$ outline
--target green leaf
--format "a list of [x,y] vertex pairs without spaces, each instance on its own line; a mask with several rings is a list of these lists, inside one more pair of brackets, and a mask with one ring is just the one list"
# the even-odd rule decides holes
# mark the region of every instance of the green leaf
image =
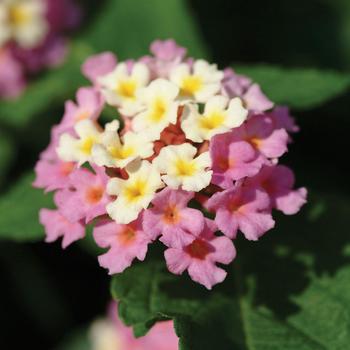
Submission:
[[162,39],[173,38],[181,44],[189,48],[189,53],[203,58],[206,54],[205,48],[194,20],[194,15],[190,13],[186,0],[149,0],[145,1],[141,0],[113,0],[107,2],[103,11],[103,15],[99,16],[99,20],[91,28],[90,33],[86,36],[86,40],[98,51],[110,50],[115,52],[121,60],[133,58],[135,59],[148,53],[148,49],[151,42],[156,39]]
[[52,195],[44,194],[43,190],[35,189],[31,186],[35,176],[31,173],[25,175],[6,193],[0,197],[0,239],[14,240],[19,242],[41,240],[44,234],[44,230],[38,220],[38,213],[41,208],[48,208],[52,207]]
[[248,76],[261,85],[263,90],[270,99],[277,104],[284,104],[296,109],[300,109],[304,110],[313,108],[325,103],[330,100],[346,92],[350,86],[350,75],[340,73],[333,71],[311,69],[293,68],[283,68],[276,66],[262,64],[257,65],[235,65],[234,68],[237,72]]
[[180,350],[231,349],[263,350],[296,349],[309,350],[330,349],[346,349],[350,341],[350,296],[345,291],[350,288],[350,247],[345,228],[349,226],[350,206],[346,198],[330,195],[319,194],[311,197],[310,203],[303,213],[293,217],[281,216],[277,218],[277,229],[269,233],[258,242],[249,242],[239,238],[237,244],[238,256],[230,268],[229,276],[225,282],[209,291],[191,282],[187,276],[177,277],[166,271],[164,262],[150,259],[134,265],[122,274],[114,276],[111,287],[114,298],[120,301],[120,316],[127,325],[131,325],[138,331],[142,324],[145,329],[158,319],[170,318],[174,320],[176,331],[180,338]]
[[[93,52],[91,48],[80,42],[75,42],[71,47],[71,52],[67,58],[67,62],[62,66],[44,74],[42,78],[39,78],[29,86],[27,90],[18,99],[11,101],[4,101],[0,102],[0,122],[9,125],[17,127],[26,125],[35,116],[43,112],[50,106],[55,103],[60,102],[69,96],[71,96],[78,87],[83,84],[84,79],[80,72],[80,66],[86,57]],[[50,118],[50,114],[46,117]]]

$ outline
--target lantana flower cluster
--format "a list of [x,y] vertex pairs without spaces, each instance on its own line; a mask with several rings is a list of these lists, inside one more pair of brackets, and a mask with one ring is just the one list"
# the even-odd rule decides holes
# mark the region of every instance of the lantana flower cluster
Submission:
[[5,98],[16,97],[25,87],[29,78],[43,69],[54,66],[61,63],[64,58],[67,51],[66,31],[74,28],[79,24],[81,16],[81,11],[74,0],[0,0],[0,98]]
[[[175,274],[182,274],[186,269],[192,279],[210,289],[215,284],[223,281],[227,273],[216,264],[228,264],[237,256],[233,241],[240,231],[246,239],[255,241],[276,225],[271,212],[275,209],[288,215],[296,213],[306,201],[306,188],[294,189],[294,176],[292,170],[279,163],[279,158],[286,152],[291,139],[289,134],[298,130],[286,107],[275,106],[249,78],[237,74],[231,69],[219,70],[217,66],[202,59],[186,58],[186,50],[171,40],[152,42],[150,56],[118,63],[114,54],[107,52],[91,57],[83,64],[82,71],[93,84],[78,90],[75,102],[67,101],[63,120],[53,128],[50,146],[42,153],[36,168],[35,186],[53,192],[57,210],[41,209],[40,220],[46,229],[46,241],[51,242],[62,236],[63,248],[84,237],[87,224],[94,224],[93,236],[98,246],[109,250],[99,257],[99,263],[113,274],[120,273],[130,266],[134,259],[144,260],[150,243],[160,240],[166,247],[164,255],[168,269]],[[106,106],[115,113],[115,119],[103,125],[99,118]]]

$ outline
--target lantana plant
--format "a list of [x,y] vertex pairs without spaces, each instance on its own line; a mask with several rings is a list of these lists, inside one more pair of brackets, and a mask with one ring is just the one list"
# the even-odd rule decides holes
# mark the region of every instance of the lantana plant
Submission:
[[[204,60],[186,57],[186,50],[171,40],[152,42],[151,55],[119,63],[114,53],[106,52],[89,58],[82,66],[82,72],[91,82],[91,86],[79,88],[75,102],[67,100],[62,121],[52,129],[51,142],[38,161],[34,186],[54,192],[55,210],[44,209],[40,210],[40,221],[46,228],[46,242],[52,242],[62,236],[63,248],[84,237],[87,225],[94,224],[93,235],[96,245],[109,250],[98,258],[100,265],[113,274],[122,273],[136,259],[144,261],[149,245],[158,240],[165,246],[164,257],[170,273],[181,274],[187,270],[192,280],[209,288],[225,279],[227,272],[216,264],[230,264],[236,256],[234,241],[240,231],[247,240],[256,241],[276,225],[271,212],[276,209],[287,215],[295,214],[306,201],[306,188],[294,189],[294,176],[292,170],[279,163],[279,158],[286,153],[293,133],[299,130],[286,107],[276,106],[264,95],[259,86],[247,77],[238,74],[230,68],[222,70]],[[100,118],[106,106],[114,111],[115,119],[103,125]]]
[[25,87],[29,78],[46,68],[58,65],[62,62],[68,49],[66,35],[67,30],[73,29],[79,24],[81,16],[81,11],[74,0],[0,0],[0,98],[16,97]]

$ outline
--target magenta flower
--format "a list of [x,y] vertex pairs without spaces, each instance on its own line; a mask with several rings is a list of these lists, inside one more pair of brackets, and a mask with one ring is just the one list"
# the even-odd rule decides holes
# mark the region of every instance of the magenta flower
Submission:
[[264,159],[281,157],[287,150],[287,145],[289,137],[285,129],[275,128],[273,121],[269,116],[261,114],[257,114],[248,119],[246,123],[232,131],[232,140],[241,141],[243,140],[248,142],[262,155]]
[[66,218],[57,210],[41,209],[39,215],[40,223],[45,227],[46,235],[45,241],[49,243],[56,241],[59,237],[63,237],[62,243],[62,247],[65,248],[75,241],[76,241],[85,237],[85,226],[81,221],[73,222],[70,221]]
[[274,227],[275,222],[272,218],[270,211],[270,199],[266,192],[257,189],[253,187],[243,186],[242,187],[234,188],[217,193],[210,198],[206,204],[208,209],[216,212],[215,221],[219,229],[227,236],[231,238],[235,238],[239,229],[248,240],[256,240],[269,230]]
[[121,225],[109,220],[100,222],[94,229],[93,236],[98,246],[102,248],[110,248],[108,252],[98,257],[98,259],[101,266],[109,270],[109,274],[121,273],[132,264],[132,261],[136,258],[142,262],[145,258],[148,248],[148,244],[152,242],[151,237],[145,233],[142,227],[142,214],[140,217],[134,221],[126,225]]
[[242,75],[237,74],[230,68],[224,69],[224,79],[222,85],[222,93],[227,96],[231,98],[236,97],[240,97],[244,101],[245,105],[249,110],[258,112],[262,112],[271,109],[274,105],[263,93],[260,88],[258,84],[253,84],[250,79]]
[[191,279],[203,285],[209,290],[212,286],[223,281],[227,274],[224,270],[216,266],[216,263],[229,264],[235,258],[236,252],[233,243],[226,237],[218,237],[214,235],[216,228],[216,224],[211,220],[207,219],[204,228],[200,235],[190,244],[179,248],[175,247],[169,248],[164,252],[168,270],[175,274],[181,274],[187,269]]
[[77,91],[76,98],[77,103],[70,100],[66,102],[65,107],[65,112],[62,120],[58,128],[57,132],[61,133],[69,129],[73,129],[76,124],[80,121],[88,119],[95,121],[99,117],[103,107],[104,102],[102,97],[98,90],[92,87],[84,87],[86,88],[81,88]]
[[88,223],[93,219],[99,216],[106,214],[106,205],[110,202],[110,198],[106,192],[106,188],[108,177],[104,172],[104,168],[94,167],[95,174],[84,168],[74,170],[69,176],[69,184],[66,188],[56,192],[55,198],[61,213],[72,222],[83,220]]
[[23,68],[19,62],[15,58],[9,49],[4,49],[0,48],[0,97],[10,98],[15,97],[23,90],[25,86],[25,82]]
[[262,157],[259,157],[258,151],[249,143],[245,141],[236,141],[232,132],[227,133],[214,136],[210,144],[210,154],[212,161],[212,166],[213,172],[212,183],[223,188],[231,188],[233,185],[233,181],[239,180],[246,177],[251,177],[258,173],[262,165],[263,161]]
[[161,241],[168,246],[174,246],[176,247],[191,243],[196,238],[193,236],[198,236],[203,229],[204,225],[204,217],[200,210],[187,207],[188,202],[194,197],[194,193],[181,190],[173,190],[166,188],[157,194],[157,195],[152,202],[153,207],[144,211],[143,222],[143,228],[154,240],[160,235],[162,234]]
[[185,56],[187,51],[185,48],[178,46],[174,40],[171,39],[167,40],[156,40],[151,44],[150,49],[151,53],[155,56],[146,56],[141,59],[142,62],[146,63],[149,67],[154,77],[162,77],[167,78],[171,69],[175,67],[182,62]]
[[97,80],[98,78],[107,74],[113,71],[117,63],[117,58],[113,53],[109,52],[103,52],[105,53],[98,54],[90,57],[86,60],[82,66],[82,72],[86,78],[96,85],[98,84]]
[[293,190],[295,180],[293,172],[288,167],[281,165],[274,166],[264,166],[259,174],[247,180],[246,185],[250,187],[253,186],[260,187],[269,194],[271,202],[271,207],[279,210],[288,215],[292,215],[298,212],[302,206],[306,203],[307,190],[304,188],[300,188],[296,190]]

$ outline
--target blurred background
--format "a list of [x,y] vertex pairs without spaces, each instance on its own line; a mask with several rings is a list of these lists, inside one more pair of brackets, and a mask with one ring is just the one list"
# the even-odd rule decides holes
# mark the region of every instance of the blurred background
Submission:
[[[110,0],[96,1],[79,1],[84,14],[80,27],[72,33],[67,61],[60,67],[40,74],[29,88],[15,101],[0,101],[0,195],[5,196],[14,184],[33,168],[39,154],[48,144],[51,126],[59,121],[63,114],[64,99],[73,98],[76,87],[87,83],[80,74],[79,65],[90,54],[105,50],[114,51],[121,60],[130,57],[136,58],[147,53],[149,44],[153,39],[174,37],[180,44],[188,47],[191,55],[205,57],[222,67],[265,63],[286,68],[308,68],[332,71],[348,77],[350,68],[350,2],[346,0],[316,0],[285,2],[277,0],[262,1],[200,0],[167,1],[161,0]],[[313,256],[315,273],[333,274],[348,263],[348,259],[340,255],[349,240],[349,217],[350,171],[346,155],[349,137],[349,89],[334,94],[324,104],[291,109],[301,129],[283,160],[295,170],[298,185],[309,187],[312,199],[318,198],[305,209],[305,219],[289,219],[277,232],[264,239],[261,248],[255,245],[250,254],[260,251],[264,259],[268,259],[269,249],[289,245],[290,251],[286,256],[265,264],[267,270],[277,269],[271,266],[278,261],[281,275],[288,268],[289,279],[273,280],[271,288],[281,292],[277,298],[270,294],[269,288],[261,288],[258,295],[277,315],[292,312],[293,307],[281,291],[285,284],[293,294],[301,291],[308,285],[300,264],[289,266],[285,259],[289,256],[300,262],[304,258],[297,256],[300,251]],[[88,243],[76,244],[63,251],[59,243],[47,244],[40,242],[14,242],[5,237],[0,242],[1,285],[0,290],[0,325],[1,348],[21,349],[23,345],[37,349],[56,349],[74,333],[83,328],[99,315],[104,315],[110,298],[109,279],[105,270],[98,266],[95,252]],[[317,227],[312,223],[331,205],[331,212]],[[9,215],[1,210],[5,204],[0,197],[0,217]],[[18,219],[25,230],[26,223],[19,210]],[[288,230],[289,238],[281,238],[283,229]],[[269,274],[258,275],[258,279],[269,279]],[[290,238],[295,234],[299,237],[296,243]],[[14,198],[21,202],[21,193]],[[293,86],[295,91],[303,86]]]

